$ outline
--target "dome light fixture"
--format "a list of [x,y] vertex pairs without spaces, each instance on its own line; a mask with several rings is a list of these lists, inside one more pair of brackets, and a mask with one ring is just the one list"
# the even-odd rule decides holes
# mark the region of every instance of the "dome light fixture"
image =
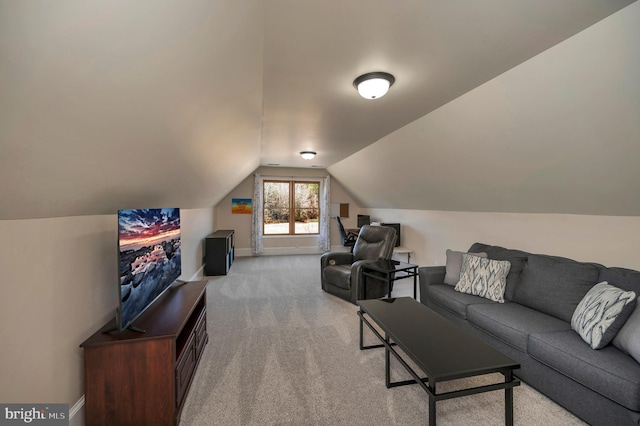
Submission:
[[362,97],[366,99],[376,99],[384,96],[395,81],[395,77],[389,73],[383,72],[371,72],[362,75],[356,78],[353,83],[354,86]]
[[310,151],[301,151],[300,154],[304,160],[310,160],[312,159],[316,156],[316,152]]

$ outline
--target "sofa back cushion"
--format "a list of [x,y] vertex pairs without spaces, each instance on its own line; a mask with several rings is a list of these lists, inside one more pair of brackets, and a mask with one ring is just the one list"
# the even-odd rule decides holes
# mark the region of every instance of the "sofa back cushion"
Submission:
[[[640,364],[640,325],[640,304],[637,304],[635,310],[615,337],[613,341],[613,345],[634,358]],[[639,298],[640,296],[640,271],[623,268],[601,268],[600,273],[600,280],[606,281],[615,286],[628,291],[634,291]]]
[[492,246],[480,243],[474,243],[469,250],[470,253],[478,253],[483,252],[487,253],[487,258],[497,260],[505,260],[510,262],[511,266],[506,281],[506,287],[504,297],[504,299],[508,301],[513,300],[514,291],[520,279],[521,273],[528,257],[529,253],[520,250],[508,249],[498,246]]
[[[463,252],[446,249],[446,270],[444,279],[444,283],[450,285],[455,286],[460,281],[460,277],[462,266]],[[485,258],[487,257],[487,254],[482,252],[483,253],[472,253],[474,255]]]
[[624,324],[613,340],[613,345],[635,359],[640,364],[640,304],[636,303],[636,307],[631,315]]
[[633,291],[640,296],[640,271],[617,267],[602,267],[600,270],[600,274],[598,280],[599,282],[606,281],[610,284],[626,291]]
[[514,292],[513,301],[566,321],[570,322],[576,308],[587,292],[598,282],[600,265],[589,263],[583,263],[560,257],[530,254],[522,271],[521,278]]

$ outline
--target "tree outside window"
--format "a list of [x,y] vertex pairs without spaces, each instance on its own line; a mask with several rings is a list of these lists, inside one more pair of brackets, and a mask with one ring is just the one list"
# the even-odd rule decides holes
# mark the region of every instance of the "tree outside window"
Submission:
[[263,198],[264,202],[263,215],[263,235],[300,235],[319,234],[319,219],[320,215],[319,200],[319,182],[289,181],[283,181],[265,180],[263,184]]

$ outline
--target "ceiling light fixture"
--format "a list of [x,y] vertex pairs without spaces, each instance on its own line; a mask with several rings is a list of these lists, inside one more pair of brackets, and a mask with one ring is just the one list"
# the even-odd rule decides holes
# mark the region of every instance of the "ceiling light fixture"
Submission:
[[368,99],[376,99],[384,96],[395,81],[395,77],[389,73],[383,72],[371,72],[362,75],[356,78],[353,83],[354,86],[362,97]]
[[301,151],[300,154],[304,160],[310,160],[312,159],[316,156],[316,152],[310,151]]

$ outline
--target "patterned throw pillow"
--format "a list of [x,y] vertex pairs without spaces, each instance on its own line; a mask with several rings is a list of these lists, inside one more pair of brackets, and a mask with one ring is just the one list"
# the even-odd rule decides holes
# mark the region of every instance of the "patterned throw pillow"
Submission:
[[603,281],[590,289],[578,305],[572,317],[571,328],[577,332],[585,342],[589,344],[593,349],[599,349],[604,347],[612,341],[635,307],[636,295],[633,291],[625,291]]
[[455,290],[464,293],[480,296],[500,303],[504,303],[504,294],[506,286],[506,278],[509,272],[511,265],[509,261],[501,261],[465,254],[461,257],[463,258],[461,270],[460,280],[455,287]]

